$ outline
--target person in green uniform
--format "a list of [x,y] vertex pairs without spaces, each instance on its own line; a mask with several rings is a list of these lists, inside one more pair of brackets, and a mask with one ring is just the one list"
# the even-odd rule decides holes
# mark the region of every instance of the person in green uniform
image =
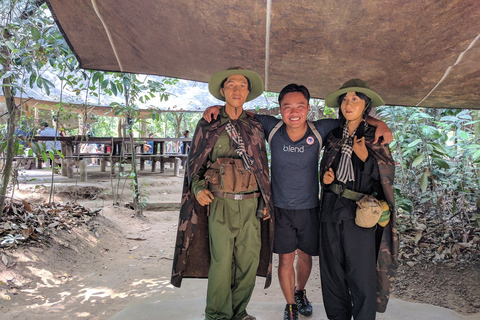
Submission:
[[[205,319],[210,320],[224,319],[241,320],[252,320],[256,318],[247,314],[246,309],[254,288],[257,272],[267,276],[267,287],[271,277],[271,238],[273,234],[261,235],[273,231],[273,225],[262,226],[262,222],[268,221],[272,210],[268,166],[265,149],[265,137],[260,123],[252,117],[243,112],[243,104],[259,96],[263,91],[262,79],[255,72],[239,68],[232,68],[214,74],[209,83],[209,90],[216,98],[226,101],[216,121],[209,123],[202,119],[198,123],[188,158],[187,181],[190,190],[185,189],[182,204],[195,198],[195,208],[208,208],[208,243],[210,258]],[[185,241],[185,226],[191,218],[182,220],[182,208],[179,226],[172,281],[175,285],[177,275],[184,276],[183,265],[194,264],[189,261],[183,263],[182,252],[189,241]],[[261,250],[265,253],[265,258],[261,258]],[[185,255],[190,260],[193,254]],[[196,237],[192,237],[194,241],[199,241]],[[266,273],[260,270],[266,267]]]

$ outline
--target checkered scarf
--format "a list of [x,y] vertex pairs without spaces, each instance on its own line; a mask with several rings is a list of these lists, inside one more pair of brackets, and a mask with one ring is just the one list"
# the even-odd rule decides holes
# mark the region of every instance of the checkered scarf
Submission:
[[341,151],[341,157],[337,175],[338,175],[337,180],[345,184],[348,181],[355,181],[354,171],[353,166],[351,159],[352,154],[353,150],[353,138],[358,128],[350,135],[348,133],[348,126],[346,121],[343,129],[342,142],[343,143]]
[[233,123],[232,123],[230,119],[226,124],[225,130],[226,130],[229,137],[234,143],[236,150],[237,153],[241,158],[245,169],[250,172],[251,171],[251,167],[253,164],[253,160],[251,156],[247,154],[243,140],[241,136],[236,129]]

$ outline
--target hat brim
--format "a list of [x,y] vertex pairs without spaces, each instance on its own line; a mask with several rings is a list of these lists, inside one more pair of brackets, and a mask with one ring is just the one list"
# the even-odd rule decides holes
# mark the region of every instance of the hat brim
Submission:
[[226,70],[215,73],[211,78],[209,82],[209,90],[212,95],[216,98],[220,100],[225,101],[225,97],[222,96],[220,92],[220,86],[223,81],[227,78],[232,75],[242,75],[249,79],[251,86],[251,90],[246,98],[246,102],[250,101],[256,98],[262,94],[264,90],[263,82],[259,75],[255,72],[250,70],[240,69],[235,69],[231,70]]
[[360,87],[346,87],[348,88],[343,88],[333,92],[327,95],[325,99],[325,103],[328,107],[335,108],[341,107],[338,103],[338,97],[345,93],[350,92],[359,92],[363,93],[369,97],[372,101],[372,107],[376,107],[386,104],[383,100],[378,94],[371,90],[366,88]]

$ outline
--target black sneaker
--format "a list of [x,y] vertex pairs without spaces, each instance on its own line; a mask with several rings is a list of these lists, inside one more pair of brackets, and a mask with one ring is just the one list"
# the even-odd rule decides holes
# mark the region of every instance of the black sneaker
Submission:
[[295,304],[289,305],[291,304],[287,304],[285,308],[284,315],[284,320],[298,320],[298,312],[297,307]]
[[294,299],[299,313],[304,316],[308,316],[312,315],[313,308],[311,304],[306,296],[306,290],[298,291],[295,289]]

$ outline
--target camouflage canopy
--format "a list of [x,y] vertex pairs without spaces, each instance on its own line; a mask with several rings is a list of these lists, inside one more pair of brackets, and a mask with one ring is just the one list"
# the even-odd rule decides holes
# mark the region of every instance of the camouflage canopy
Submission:
[[311,91],[313,97],[323,98],[350,78],[363,78],[390,105],[463,108],[480,108],[480,40],[480,0],[447,0],[429,1],[407,0],[388,1],[378,0],[325,0],[321,1],[253,0],[232,1],[142,0],[46,0],[55,19],[84,69],[89,69],[159,75],[206,82],[213,73],[231,66],[241,66],[255,70],[262,76],[268,91],[278,92],[284,85],[293,82],[306,85]]

